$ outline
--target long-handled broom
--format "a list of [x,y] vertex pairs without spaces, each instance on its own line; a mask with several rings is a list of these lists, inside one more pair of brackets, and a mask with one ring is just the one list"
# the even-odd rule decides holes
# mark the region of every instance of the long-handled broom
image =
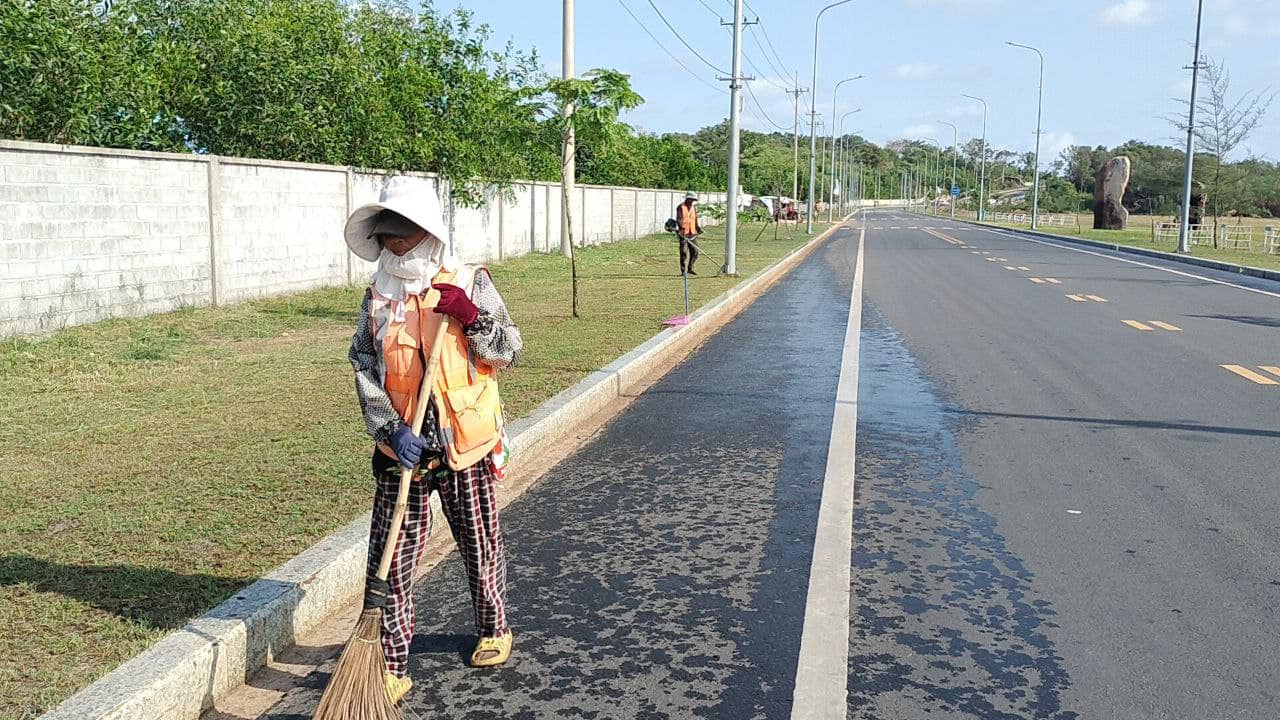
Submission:
[[[405,716],[388,698],[385,687],[386,662],[381,641],[383,612],[390,589],[387,579],[401,531],[414,469],[402,469],[392,519],[375,580],[368,583],[364,600],[364,608],[353,632],[341,655],[313,716],[314,720],[400,720]],[[449,320],[449,315],[441,315],[441,321],[433,342],[411,427],[415,435],[420,435]]]

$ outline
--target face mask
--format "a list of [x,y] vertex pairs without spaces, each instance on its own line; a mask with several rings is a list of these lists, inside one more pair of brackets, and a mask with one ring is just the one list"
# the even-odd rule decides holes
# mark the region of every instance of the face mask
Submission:
[[393,300],[403,301],[410,295],[420,293],[427,288],[444,263],[446,250],[445,245],[429,235],[419,245],[409,252],[399,256],[384,248],[380,254],[378,268],[374,276],[374,285],[379,293]]

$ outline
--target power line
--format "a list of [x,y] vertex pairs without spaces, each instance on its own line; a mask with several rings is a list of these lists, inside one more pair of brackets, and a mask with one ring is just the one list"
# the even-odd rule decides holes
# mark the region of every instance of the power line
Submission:
[[770,124],[782,131],[788,131],[794,129],[792,128],[784,127],[773,121],[764,110],[758,99],[755,95],[750,83],[744,83],[751,98],[760,112],[768,122]]
[[699,3],[717,18],[717,20],[723,20],[722,16],[710,6],[703,0],[698,0]]
[[789,92],[790,89],[779,85],[768,77],[768,74],[763,72],[751,59],[747,53],[743,52],[742,56],[756,73],[762,79],[780,90],[784,92]]
[[[784,67],[787,63],[783,61],[776,49],[767,31],[767,26],[763,23],[758,23],[760,26],[760,30],[764,35],[767,44],[777,62],[776,70],[781,67]],[[761,16],[749,3],[744,0],[744,5],[748,11],[755,15],[758,22]],[[785,77],[787,73],[779,71],[780,76]],[[769,59],[766,53],[766,60]]]
[[725,90],[713,84],[692,70],[663,44],[635,14],[626,4],[623,0],[618,0],[619,3],[627,13],[662,50],[687,72],[700,82],[721,94],[725,94]]
[[728,75],[728,72],[717,67],[700,54],[692,47],[666,18],[656,4],[652,0],[648,0],[648,3],[654,11],[668,28],[687,49],[704,64],[716,72],[722,75]]
[[763,55],[767,63],[779,78],[784,78],[788,75],[776,65],[770,57],[768,52],[766,52],[760,42],[759,37],[754,33],[755,24],[748,28],[751,36],[757,47]]

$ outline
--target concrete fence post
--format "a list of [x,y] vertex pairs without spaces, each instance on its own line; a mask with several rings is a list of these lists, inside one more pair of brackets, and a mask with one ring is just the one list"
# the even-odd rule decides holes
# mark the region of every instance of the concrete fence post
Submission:
[[633,240],[640,238],[639,225],[639,201],[640,191],[637,189],[633,189]]
[[610,243],[616,242],[617,239],[615,235],[616,221],[615,217],[616,207],[615,189],[611,187],[610,190],[610,215],[609,238]]
[[529,230],[530,252],[536,252],[536,185],[531,183],[528,187],[528,193],[530,210],[529,225]]
[[218,156],[209,156],[207,165],[209,225],[210,249],[210,301],[213,306],[219,306],[223,300],[221,285],[222,277],[222,229],[221,206],[221,185],[220,162]]
[[495,196],[498,202],[498,260],[501,261],[505,259],[505,213],[506,199],[505,194],[500,188]]
[[[349,218],[353,210],[353,199],[354,171],[352,167],[347,167],[345,173],[345,206],[346,210],[345,217]],[[354,275],[355,270],[354,266],[353,255],[349,247],[346,252],[346,280],[347,284],[354,284],[355,280]]]

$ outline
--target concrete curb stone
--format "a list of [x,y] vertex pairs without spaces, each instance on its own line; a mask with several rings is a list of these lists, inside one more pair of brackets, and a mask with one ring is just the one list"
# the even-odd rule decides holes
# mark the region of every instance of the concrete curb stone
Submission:
[[[363,592],[369,521],[367,512],[143,652],[41,716],[45,720],[140,720],[194,720],[244,683],[246,678]],[[697,330],[712,327],[746,308],[756,293],[792,269],[839,228],[848,217],[696,311],[685,329],[664,329],[649,340],[540,405],[531,414],[507,426],[516,453],[533,458],[560,439],[573,433],[582,421],[662,365],[706,340]]]

